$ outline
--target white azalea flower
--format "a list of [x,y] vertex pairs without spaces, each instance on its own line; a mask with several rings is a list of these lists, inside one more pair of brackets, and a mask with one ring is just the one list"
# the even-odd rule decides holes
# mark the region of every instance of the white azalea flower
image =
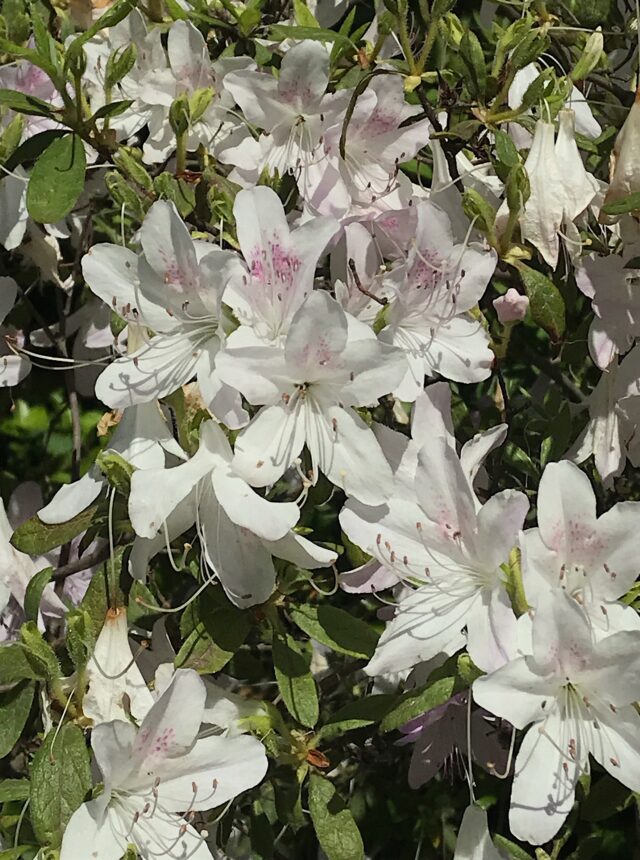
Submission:
[[[338,222],[328,217],[314,218],[291,230],[285,216],[284,207],[273,189],[261,186],[238,192],[234,204],[234,216],[237,225],[238,241],[248,269],[232,279],[224,296],[225,302],[230,305],[244,327],[250,327],[254,335],[268,343],[286,335],[292,319],[313,288],[315,271],[320,257],[339,227]],[[237,343],[239,337],[246,336],[246,329],[230,336],[230,345]]]
[[373,675],[412,667],[441,653],[453,654],[467,642],[471,658],[480,667],[494,666],[506,656],[515,621],[505,589],[500,568],[514,546],[528,508],[528,501],[522,493],[509,490],[498,493],[481,506],[472,488],[470,478],[447,435],[435,435],[420,449],[414,471],[415,502],[400,489],[402,485],[396,476],[396,496],[383,508],[371,508],[349,501],[340,517],[341,526],[350,538],[395,573],[398,580],[416,588],[401,598],[395,615],[384,631],[366,671]]
[[255,738],[198,737],[205,703],[205,685],[193,670],[178,670],[168,688],[152,707],[138,729],[130,723],[117,720],[97,726],[92,733],[92,749],[104,781],[103,793],[80,807],[73,815],[64,833],[60,860],[119,860],[131,843],[145,860],[161,856],[177,860],[213,860],[205,841],[206,834],[197,832],[189,820],[190,814],[219,806],[260,782],[268,767],[263,746]]
[[413,401],[423,388],[425,375],[440,374],[455,381],[476,382],[489,377],[494,357],[489,347],[489,337],[480,322],[468,313],[482,297],[495,268],[497,259],[495,252],[455,245],[447,213],[429,201],[417,204],[417,225],[415,239],[404,265],[393,271],[385,282],[395,286],[396,296],[389,306],[387,327],[381,332],[380,339],[403,349],[407,357],[408,371],[393,393],[402,400]]
[[220,382],[215,370],[215,361],[223,336],[219,323],[222,292],[231,272],[238,263],[235,255],[216,248],[205,242],[192,240],[187,228],[172,203],[159,201],[150,208],[140,231],[141,254],[137,255],[127,248],[108,244],[95,245],[82,260],[83,274],[90,288],[128,322],[139,324],[155,332],[141,347],[131,354],[119,358],[103,371],[96,385],[96,395],[112,408],[123,408],[131,404],[146,403],[167,396],[196,375],[205,402],[218,418],[234,428],[247,421],[236,392]]
[[615,778],[634,791],[640,790],[640,717],[631,703],[640,698],[640,632],[623,631],[594,642],[591,623],[577,602],[561,589],[553,589],[542,596],[533,619],[532,653],[517,658],[473,683],[473,695],[478,704],[522,730],[531,724],[518,753],[511,796],[510,829],[517,838],[539,845],[551,840],[561,827],[574,804],[576,783],[588,771],[590,754]]
[[525,531],[522,542],[524,587],[529,602],[535,605],[550,588],[562,589],[583,607],[597,635],[607,635],[618,630],[631,629],[640,630],[640,618],[634,609],[618,602],[636,581],[640,551],[640,534],[636,527],[640,519],[640,503],[629,501],[617,503],[600,517],[596,517],[596,498],[589,479],[573,462],[562,461],[547,465],[539,483],[537,508],[538,528]]
[[350,93],[346,91],[336,94],[326,94],[329,78],[329,53],[324,45],[313,41],[303,41],[293,46],[283,58],[278,79],[269,72],[260,72],[248,69],[230,73],[225,77],[224,86],[233,96],[249,122],[267,133],[260,141],[261,156],[258,168],[280,176],[293,173],[303,198],[307,196],[308,172],[318,161],[323,131],[335,122],[340,121],[346,109]]
[[494,846],[489,833],[487,819],[487,814],[485,810],[475,804],[471,804],[465,810],[456,843],[454,860],[502,860],[502,857]]
[[395,387],[404,373],[405,361],[400,351],[378,342],[370,329],[351,318],[353,326],[337,302],[322,290],[311,293],[293,318],[283,348],[272,346],[252,346],[227,349],[220,357],[219,368],[224,380],[232,380],[251,403],[264,406],[236,439],[234,463],[236,470],[255,486],[272,485],[297,459],[306,443],[312,464],[311,482],[316,483],[319,470],[347,493],[370,503],[381,503],[389,494],[391,487],[391,471],[371,430],[352,408],[372,404]]

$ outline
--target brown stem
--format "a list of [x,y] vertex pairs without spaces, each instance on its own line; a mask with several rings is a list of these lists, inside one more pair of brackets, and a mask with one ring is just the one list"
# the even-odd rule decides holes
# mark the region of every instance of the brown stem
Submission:
[[364,287],[358,274],[356,269],[356,265],[353,259],[348,259],[348,265],[354,279],[355,284],[358,290],[371,299],[383,306],[387,306],[388,300],[386,297],[379,297]]
[[72,575],[90,568],[105,561],[109,558],[109,546],[105,545],[99,549],[74,561],[57,568],[52,577],[52,581],[61,581]]

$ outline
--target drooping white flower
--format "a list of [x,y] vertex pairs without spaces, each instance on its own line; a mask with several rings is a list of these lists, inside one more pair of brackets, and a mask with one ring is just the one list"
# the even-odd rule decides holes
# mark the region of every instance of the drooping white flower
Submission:
[[263,746],[253,737],[199,737],[206,695],[203,682],[193,670],[179,670],[166,690],[153,706],[137,730],[131,723],[117,720],[99,725],[92,731],[92,749],[104,781],[104,790],[97,798],[82,805],[73,815],[63,835],[60,860],[86,860],[88,851],[93,860],[118,860],[132,843],[144,860],[161,856],[176,860],[213,860],[205,841],[206,834],[198,833],[190,822],[190,813],[204,811],[220,805],[259,783],[268,768]]
[[616,356],[626,353],[633,344],[635,338],[640,335],[640,270],[626,267],[623,258],[619,255],[599,256],[594,254],[583,257],[575,270],[576,283],[580,290],[591,300],[594,316],[589,331],[589,351],[594,361],[602,371],[609,367]]
[[533,620],[531,652],[476,680],[473,686],[473,695],[478,704],[522,730],[531,724],[516,758],[509,819],[511,832],[518,838],[537,845],[547,842],[557,833],[573,806],[576,784],[582,775],[589,772],[589,755],[593,756],[608,773],[634,791],[640,790],[640,717],[631,703],[640,698],[640,632],[619,632],[598,641],[593,636],[593,628],[579,604],[560,588],[542,595]]
[[158,468],[137,470],[132,476],[129,512],[133,527],[143,541],[134,546],[132,561],[134,575],[145,575],[147,559],[166,544],[166,536],[175,537],[196,523],[206,563],[210,569],[220,580],[229,598],[237,605],[248,606],[263,602],[270,596],[276,583],[272,556],[285,559],[304,568],[331,565],[337,557],[334,553],[317,546],[292,531],[298,520],[299,510],[295,503],[271,503],[253,491],[235,469],[230,446],[220,427],[211,420],[200,426],[200,447],[195,455],[185,463],[170,469]]
[[129,249],[115,245],[101,244],[93,246],[82,262],[84,277],[90,288],[127,322],[138,324],[154,333],[132,354],[120,357],[103,371],[96,385],[96,395],[111,408],[123,408],[132,404],[147,403],[168,395],[195,376],[206,404],[220,420],[233,427],[241,426],[247,419],[235,390],[221,383],[215,369],[216,357],[224,337],[220,324],[222,293],[232,271],[239,265],[233,253],[220,250],[201,240],[193,240],[172,202],[158,201],[150,208],[140,231],[141,254],[137,255]]
[[408,368],[402,381],[392,392],[402,400],[413,401],[423,388],[425,375],[439,374],[455,381],[466,382],[480,381],[490,375],[494,357],[489,347],[489,338],[481,323],[469,313],[481,298],[494,271],[497,259],[495,252],[454,244],[449,220],[445,212],[428,200],[417,204],[417,224],[415,240],[404,264],[390,273],[384,283],[395,286],[395,298],[391,301],[387,314],[388,325],[381,331],[380,339],[402,349],[407,357]]
[[456,843],[454,860],[502,860],[502,856],[495,847],[491,839],[488,827],[486,811],[474,803],[465,810]]
[[381,503],[391,490],[391,472],[372,431],[355,412],[353,407],[369,405],[395,388],[404,372],[405,359],[400,351],[378,342],[370,329],[347,316],[337,302],[324,291],[314,291],[309,295],[292,320],[283,348],[275,346],[252,346],[226,349],[220,358],[219,367],[223,380],[232,380],[252,404],[264,406],[236,439],[234,463],[236,470],[255,486],[266,486],[274,483],[299,457],[305,444],[311,457],[311,483],[317,482],[319,470],[347,493],[370,503]]
[[640,435],[637,431],[640,426],[640,349],[634,346],[618,365],[617,356],[602,374],[599,381],[588,400],[589,418],[587,425],[567,454],[568,458],[580,464],[593,454],[597,470],[607,486],[611,485],[612,479],[623,472],[627,459],[636,467],[640,466]]
[[637,579],[640,548],[640,534],[635,526],[640,519],[640,503],[630,501],[617,503],[600,517],[596,517],[596,498],[589,479],[575,464],[567,460],[546,465],[539,484],[537,510],[538,528],[525,531],[522,543],[523,580],[528,601],[534,606],[550,588],[561,589],[582,606],[598,636],[607,635],[617,630],[640,629],[640,618],[634,609],[618,602]]
[[[614,203],[640,190],[640,88],[636,93],[634,102],[625,121],[616,138],[612,154],[612,177],[604,201],[605,205]],[[617,220],[601,213],[600,220],[606,223]]]
[[[107,612],[102,629],[97,639],[93,653],[86,666],[86,674],[88,685],[83,701],[83,712],[96,725],[114,720],[129,720],[127,710],[135,720],[140,722],[152,707],[154,700],[134,659],[128,639],[127,613],[124,606]],[[125,710],[125,695],[129,701]]]

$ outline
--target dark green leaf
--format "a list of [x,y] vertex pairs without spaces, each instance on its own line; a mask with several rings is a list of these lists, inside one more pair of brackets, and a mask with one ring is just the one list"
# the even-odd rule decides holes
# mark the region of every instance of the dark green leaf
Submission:
[[118,116],[127,111],[129,107],[133,104],[133,100],[120,100],[104,105],[97,110],[91,120],[96,120]]
[[360,832],[350,811],[329,780],[317,774],[311,774],[309,781],[309,809],[318,840],[329,860],[364,860],[364,848]]
[[352,656],[367,659],[372,657],[379,637],[375,630],[363,621],[343,610],[328,604],[323,604],[317,607],[304,605],[291,610],[290,615],[293,622],[312,638],[328,646],[335,651]]
[[470,76],[470,81],[468,81],[472,94],[482,102],[485,96],[487,83],[486,76],[486,62],[481,44],[473,31],[466,27],[460,43],[460,54]]
[[72,210],[83,190],[85,181],[86,161],[84,146],[80,138],[74,135],[67,135],[53,141],[37,160],[32,171],[27,189],[27,210],[34,220],[41,223],[53,223],[61,219]]
[[60,846],[63,831],[75,810],[80,806],[91,787],[90,759],[83,733],[77,726],[68,723],[50,731],[34,758],[31,770],[31,792],[30,815],[34,831],[40,843],[55,848]]
[[0,759],[9,754],[20,737],[30,711],[35,691],[35,681],[24,681],[10,690],[0,694]]
[[136,468],[131,465],[119,454],[115,451],[111,450],[107,450],[99,453],[96,459],[96,465],[107,479],[110,485],[115,488],[118,492],[126,497],[130,494],[131,477]]
[[30,95],[9,89],[0,88],[0,103],[19,113],[36,116],[54,118],[57,108],[53,105],[49,103]]
[[212,673],[220,671],[229,661],[244,642],[250,629],[249,617],[235,607],[212,607],[204,614],[204,620],[197,623],[194,630],[188,636],[175,659],[176,668],[191,668],[201,673]]
[[34,160],[56,139],[64,135],[65,131],[61,129],[49,129],[28,138],[15,149],[5,165],[8,170],[14,170],[17,166]]
[[26,800],[30,794],[30,784],[28,779],[4,779],[0,781],[0,803],[21,800]]
[[50,581],[54,571],[52,567],[47,567],[35,574],[29,582],[26,589],[24,604],[24,608],[25,616],[28,621],[37,621],[39,609],[43,591]]
[[545,330],[554,341],[560,340],[565,330],[565,306],[563,298],[555,284],[543,274],[519,262],[517,268],[530,303],[530,311],[535,322]]
[[334,42],[338,45],[355,50],[356,47],[352,40],[345,36],[330,30],[312,27],[302,27],[277,24],[270,27],[268,38],[278,41],[287,39],[306,40],[312,40],[324,42]]
[[381,725],[382,731],[386,732],[397,729],[412,719],[428,711],[445,703],[454,693],[455,677],[445,677],[425,685],[404,695],[399,702],[383,719]]
[[318,737],[327,740],[343,733],[361,728],[380,722],[397,699],[396,695],[388,694],[380,694],[366,697],[348,704],[333,714],[329,722],[322,726],[318,733]]
[[15,531],[10,542],[20,551],[33,555],[39,555],[67,543],[90,526],[97,510],[97,505],[93,505],[67,522],[58,524],[45,524],[35,516],[21,524]]
[[625,808],[633,799],[633,793],[610,775],[606,774],[592,786],[588,795],[583,801],[580,808],[581,817],[590,822],[598,822],[610,817]]
[[25,679],[35,679],[44,677],[34,670],[26,657],[25,651],[22,645],[18,643],[13,643],[0,646],[0,685],[4,686],[8,686]]
[[274,634],[273,645],[273,657],[276,679],[285,705],[290,714],[303,725],[311,728],[316,724],[319,714],[319,709],[317,693],[315,682],[309,670],[310,660],[308,656],[303,654],[299,646],[291,636],[283,636],[279,634]]

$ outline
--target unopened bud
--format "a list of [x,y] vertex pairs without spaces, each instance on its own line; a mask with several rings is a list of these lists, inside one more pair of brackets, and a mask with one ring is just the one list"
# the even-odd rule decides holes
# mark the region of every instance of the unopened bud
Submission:
[[504,324],[511,323],[523,320],[529,306],[529,297],[520,294],[515,288],[510,288],[506,293],[493,301],[493,305],[495,309],[500,323]]

